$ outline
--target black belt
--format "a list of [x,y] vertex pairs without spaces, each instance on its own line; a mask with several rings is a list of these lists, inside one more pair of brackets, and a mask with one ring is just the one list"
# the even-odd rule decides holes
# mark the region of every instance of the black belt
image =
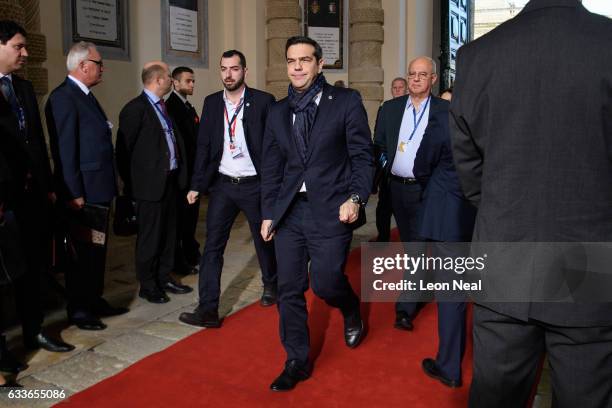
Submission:
[[223,181],[229,182],[233,184],[241,184],[256,181],[259,179],[258,175],[249,176],[237,177],[233,177],[226,175],[222,173],[218,173]]
[[402,184],[418,184],[418,180],[415,178],[406,178],[390,174],[390,179],[394,181],[398,182]]
[[308,197],[307,192],[298,192],[297,194],[297,198],[300,200],[304,201],[308,201]]

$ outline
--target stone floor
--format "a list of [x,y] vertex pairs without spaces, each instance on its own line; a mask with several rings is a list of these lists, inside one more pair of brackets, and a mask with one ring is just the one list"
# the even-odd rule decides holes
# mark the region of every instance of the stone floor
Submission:
[[[102,331],[82,331],[73,326],[67,326],[65,312],[62,308],[47,314],[45,325],[50,333],[60,334],[64,340],[76,346],[75,350],[69,353],[51,353],[44,351],[26,353],[20,345],[20,327],[15,327],[8,332],[9,343],[17,356],[29,363],[29,368],[18,376],[17,381],[24,386],[23,390],[55,390],[63,393],[65,398],[119,372],[148,355],[164,349],[175,342],[200,330],[178,322],[178,315],[184,311],[191,311],[197,303],[196,291],[186,295],[170,295],[171,302],[157,306],[138,298],[133,264],[134,238],[111,237],[108,250],[105,296],[111,304],[130,307],[130,312],[125,315],[104,319],[109,328]],[[227,248],[221,283],[222,287],[220,316],[229,315],[257,301],[261,294],[260,274],[246,219],[240,215],[234,226]],[[7,388],[0,391],[0,406],[32,408],[51,406],[64,398],[48,399],[9,399]],[[374,210],[377,197],[373,197],[367,209],[369,222],[355,233],[353,247],[376,235]],[[550,390],[547,372],[540,385],[535,407],[541,408],[550,407]],[[204,224],[206,203],[203,203],[197,235],[201,244],[204,240]],[[182,282],[197,288],[197,275],[182,278]]]

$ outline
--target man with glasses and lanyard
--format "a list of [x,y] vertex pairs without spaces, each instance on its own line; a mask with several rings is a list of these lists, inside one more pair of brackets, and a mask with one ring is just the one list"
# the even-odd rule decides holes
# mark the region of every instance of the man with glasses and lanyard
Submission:
[[[408,84],[408,94],[385,102],[381,107],[375,131],[375,143],[382,154],[386,155],[389,186],[393,212],[400,234],[401,242],[422,242],[418,235],[417,214],[421,204],[422,189],[415,177],[414,165],[418,154],[422,154],[419,149],[431,117],[440,111],[448,111],[448,102],[432,95],[430,90],[437,79],[436,64],[431,58],[423,56],[410,61],[407,78]],[[413,330],[412,321],[418,310],[418,304],[401,296],[396,305],[396,317],[394,327],[401,330]]]

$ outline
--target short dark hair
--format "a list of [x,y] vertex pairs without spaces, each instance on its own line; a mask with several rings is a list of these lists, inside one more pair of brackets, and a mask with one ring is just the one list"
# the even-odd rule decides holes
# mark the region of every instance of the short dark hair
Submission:
[[24,28],[15,22],[11,20],[0,20],[0,43],[5,44],[17,34],[20,34],[27,38],[27,34]]
[[309,37],[305,36],[293,36],[287,40],[285,50],[286,57],[287,55],[288,48],[294,45],[301,44],[306,44],[310,45],[314,47],[314,55],[318,63],[323,56],[323,52],[321,47],[316,41]]
[[441,95],[447,92],[451,94],[452,96],[453,92],[453,86],[449,86],[451,87],[445,89],[441,91],[440,91],[439,95]]
[[149,83],[154,79],[164,74],[165,70],[163,66],[156,64],[155,64],[143,69],[141,75],[142,83],[145,84],[145,85]]
[[172,78],[176,80],[179,80],[182,73],[187,72],[193,74],[194,74],[193,68],[192,70],[191,68],[184,66],[179,66],[172,71]]
[[221,58],[230,58],[237,55],[239,57],[242,68],[246,68],[246,59],[243,53],[237,50],[233,49],[232,50],[228,50],[223,53]]

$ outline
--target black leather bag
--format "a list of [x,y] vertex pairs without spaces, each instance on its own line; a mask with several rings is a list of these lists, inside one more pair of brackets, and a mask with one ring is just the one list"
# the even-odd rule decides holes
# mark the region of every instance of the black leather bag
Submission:
[[116,198],[115,207],[115,215],[113,225],[114,234],[120,236],[130,236],[137,233],[137,228],[136,209],[135,202],[129,197],[124,195]]

